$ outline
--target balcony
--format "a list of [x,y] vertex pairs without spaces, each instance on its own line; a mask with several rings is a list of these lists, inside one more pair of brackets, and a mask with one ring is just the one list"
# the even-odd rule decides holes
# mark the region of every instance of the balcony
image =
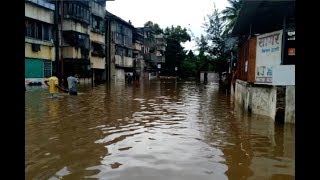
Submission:
[[157,56],[157,63],[165,63],[165,57],[163,56]]
[[133,45],[133,49],[139,51],[143,50],[142,49],[142,45],[139,43],[135,42]]
[[82,49],[89,50],[89,35],[84,34],[74,31],[63,31],[63,37],[65,42],[74,47],[77,47]]
[[[63,5],[63,17],[67,19],[71,19],[75,21],[81,22],[89,25],[90,21],[90,17],[91,15],[90,10],[88,5],[88,1],[67,1],[62,4],[60,2],[59,6]],[[61,10],[59,10],[59,16],[61,16]]]
[[158,45],[156,46],[158,51],[166,51],[166,46],[162,45]]
[[105,46],[104,44],[100,44],[95,42],[91,42],[91,46],[92,50],[91,54],[92,56],[101,57],[105,57],[106,53],[105,52]]
[[116,67],[131,68],[133,67],[133,58],[124,56],[116,55],[115,56],[115,65]]
[[151,61],[156,62],[158,59],[156,55],[157,54],[152,53],[148,53],[143,55],[144,60],[149,61]]

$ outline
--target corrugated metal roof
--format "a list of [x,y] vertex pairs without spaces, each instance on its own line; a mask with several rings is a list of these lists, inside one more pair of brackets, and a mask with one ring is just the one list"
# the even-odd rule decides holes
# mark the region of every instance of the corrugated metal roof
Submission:
[[105,13],[106,11],[106,17],[110,17],[115,19],[133,28],[134,28],[134,26],[128,22],[113,14],[106,10]]

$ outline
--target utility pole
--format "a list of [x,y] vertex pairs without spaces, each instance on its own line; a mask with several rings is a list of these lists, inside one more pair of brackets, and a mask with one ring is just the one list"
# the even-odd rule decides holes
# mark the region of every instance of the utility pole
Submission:
[[58,1],[55,1],[55,19],[54,17],[55,23],[55,53],[56,51],[55,60],[55,71],[57,76],[61,78],[60,75],[60,64],[59,55],[60,57],[59,52],[60,48],[59,33],[59,17],[58,13],[59,11],[57,10],[58,6]]
[[61,6],[60,4],[61,10],[61,19],[60,17],[61,23],[60,21],[61,27],[60,35],[61,41],[60,51],[60,55],[61,71],[61,83],[64,88],[64,68],[63,53],[63,23],[64,9],[63,0],[61,0]]

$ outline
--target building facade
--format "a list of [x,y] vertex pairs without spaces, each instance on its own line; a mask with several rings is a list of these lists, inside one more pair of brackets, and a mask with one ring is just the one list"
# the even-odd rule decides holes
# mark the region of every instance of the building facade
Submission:
[[144,40],[142,48],[143,58],[145,62],[144,72],[145,76],[149,79],[153,79],[159,77],[159,73],[161,73],[161,67],[165,62],[165,55],[164,55],[166,47],[166,40],[163,35],[164,34],[155,34],[155,33],[151,28],[147,27],[139,27],[141,28],[137,28],[138,32],[143,35]]
[[25,84],[33,85],[39,85],[44,84],[44,79],[50,77],[52,74],[52,64],[55,60],[56,57],[54,41],[54,19],[55,5],[43,0],[25,0]]
[[133,52],[134,64],[133,64],[135,72],[139,75],[140,78],[145,76],[144,73],[144,68],[146,65],[144,60],[143,57],[142,46],[143,48],[143,34],[142,34],[135,28],[133,32]]
[[57,5],[57,17],[56,21],[58,25],[57,28],[59,29],[58,33],[59,51],[59,61],[55,64],[59,73],[62,77],[61,78],[66,79],[68,75],[73,74],[78,74],[80,78],[89,78],[93,75],[91,74],[90,53],[90,29],[91,9],[88,1],[64,1],[56,0],[55,2]]
[[113,82],[118,81],[125,81],[125,75],[129,73],[133,74],[134,70],[133,57],[133,53],[132,49],[133,45],[133,35],[134,27],[131,23],[127,22],[116,16],[107,11],[106,12],[106,32],[108,33],[106,39],[107,44],[107,48],[109,52],[107,56],[108,74],[109,78],[108,79]]
[[90,60],[90,64],[92,72],[92,78],[96,85],[97,84],[104,82],[106,79],[106,58],[105,29],[105,1],[103,0],[97,0],[95,1],[90,1],[89,4],[91,12],[90,34],[90,54],[89,56]]
[[263,1],[265,0],[253,1],[245,0],[232,34],[238,37],[239,41],[238,46],[239,48],[236,73],[234,77],[237,79],[233,85],[232,91],[234,95],[235,101],[247,111],[268,116],[276,121],[288,123],[295,123],[295,28],[294,14],[295,8],[295,1]]

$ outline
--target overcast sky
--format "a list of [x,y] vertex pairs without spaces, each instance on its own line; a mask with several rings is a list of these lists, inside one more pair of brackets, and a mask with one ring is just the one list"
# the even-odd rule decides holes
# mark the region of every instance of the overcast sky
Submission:
[[[224,9],[228,4],[227,0],[116,0],[112,1],[107,1],[106,5],[106,9],[110,12],[127,21],[130,20],[135,27],[142,27],[144,23],[150,20],[151,21],[159,24],[162,29],[168,26],[174,25],[175,26],[179,25],[183,27],[190,28],[194,35],[198,37],[204,33],[202,26],[204,22],[204,18],[208,14],[212,13],[213,9],[213,4],[215,3],[217,8],[220,10]],[[195,49],[195,42],[185,43],[184,45],[185,49]]]

